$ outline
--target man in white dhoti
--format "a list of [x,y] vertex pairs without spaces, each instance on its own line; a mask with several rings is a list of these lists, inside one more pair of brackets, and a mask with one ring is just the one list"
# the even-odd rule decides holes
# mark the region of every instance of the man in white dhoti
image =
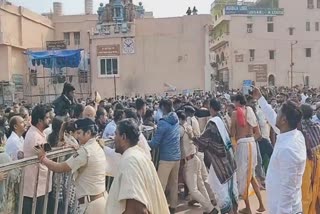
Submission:
[[255,177],[255,170],[257,163],[257,151],[255,139],[259,139],[261,136],[259,128],[257,119],[251,107],[246,106],[246,101],[243,95],[238,94],[235,98],[235,102],[236,110],[233,112],[231,120],[231,137],[235,137],[237,144],[235,154],[235,158],[237,165],[237,182],[238,186],[239,194],[244,201],[246,206],[246,207],[238,212],[246,214],[252,214],[249,201],[249,188],[251,183],[257,196],[259,201],[259,205],[258,212],[264,212],[265,210],[262,200],[260,189],[259,185]]
[[212,117],[207,124],[205,129],[199,138],[194,138],[194,143],[203,151],[210,161],[211,164],[209,172],[208,181],[216,197],[217,203],[219,207],[222,214],[236,214],[238,207],[238,194],[236,180],[236,164],[233,155],[232,147],[230,138],[228,133],[225,127],[224,123],[218,115],[219,110],[220,111],[221,107],[220,103],[214,99],[210,101],[210,113]]
[[137,213],[166,214],[169,214],[168,206],[161,184],[154,166],[151,160],[149,160],[143,152],[137,145],[140,133],[138,125],[131,119],[126,119],[118,122],[115,139],[115,144],[116,152],[122,154],[117,175],[115,177],[111,189],[110,189],[106,212],[108,214]]
[[301,192],[302,180],[306,164],[307,154],[304,135],[297,129],[302,117],[302,114],[297,105],[291,101],[287,101],[283,103],[277,114],[267,102],[258,89],[254,87],[253,96],[258,102],[265,116],[277,135],[277,138],[272,156],[268,168],[266,180],[266,184],[268,212],[272,214],[295,214],[302,213],[302,190]]

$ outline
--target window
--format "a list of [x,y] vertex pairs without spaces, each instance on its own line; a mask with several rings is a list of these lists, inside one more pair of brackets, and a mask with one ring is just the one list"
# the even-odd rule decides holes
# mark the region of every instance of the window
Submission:
[[270,60],[274,60],[275,58],[275,51],[273,50],[269,50],[269,58]]
[[247,24],[247,33],[252,33],[253,31],[253,24]]
[[291,27],[289,29],[289,35],[293,35],[294,31],[294,29],[295,28]]
[[310,31],[310,22],[306,22],[306,31]]
[[70,45],[70,33],[69,32],[65,32],[64,34],[64,38],[66,45]]
[[320,0],[317,0],[317,8],[320,8]]
[[222,62],[226,60],[225,59],[224,52],[222,52],[221,55],[221,60]]
[[254,49],[250,49],[249,51],[250,55],[250,59],[248,60],[253,61],[254,61],[255,55],[255,50]]
[[116,58],[103,58],[105,59],[100,59],[100,75],[103,76],[118,75],[118,59]]
[[319,31],[319,22],[315,22],[315,31]]
[[[313,1],[315,0],[307,0],[307,8],[309,9],[313,9],[314,8],[314,4]],[[318,0],[317,1],[318,3]]]
[[306,76],[305,79],[304,85],[307,86],[311,85],[310,84],[309,76]]
[[80,32],[74,32],[74,44],[76,45],[80,45]]
[[271,16],[267,17],[267,22],[273,22],[273,18],[274,17]]
[[311,55],[311,48],[306,48],[306,57],[311,57],[312,53]]
[[268,23],[267,28],[267,32],[274,32],[274,24],[272,23]]
[[36,86],[38,85],[37,70],[30,70],[29,81],[31,86]]
[[121,15],[121,9],[119,8],[115,8],[116,13],[116,17],[120,17]]

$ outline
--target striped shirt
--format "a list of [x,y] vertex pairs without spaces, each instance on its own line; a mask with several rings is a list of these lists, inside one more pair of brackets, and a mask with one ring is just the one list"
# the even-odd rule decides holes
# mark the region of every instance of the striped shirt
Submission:
[[318,147],[320,147],[320,124],[317,123],[312,121],[313,120],[303,120],[301,121],[302,131],[305,137],[307,151],[311,151],[317,148]]

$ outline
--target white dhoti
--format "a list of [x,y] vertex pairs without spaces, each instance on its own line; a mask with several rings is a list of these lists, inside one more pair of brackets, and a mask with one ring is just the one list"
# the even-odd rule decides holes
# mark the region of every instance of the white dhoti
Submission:
[[257,164],[257,152],[255,139],[252,137],[248,137],[250,138],[242,138],[237,141],[237,149],[235,154],[235,158],[237,166],[237,182],[239,194],[243,199],[247,199],[249,196],[249,189],[251,181],[254,176],[255,168]]
[[211,168],[210,166],[208,178],[208,182],[213,191],[215,195],[216,201],[221,213],[224,214],[228,213],[232,210],[234,205],[238,203],[238,190],[237,186],[236,175],[233,176],[227,183],[223,184],[221,184],[212,166]]

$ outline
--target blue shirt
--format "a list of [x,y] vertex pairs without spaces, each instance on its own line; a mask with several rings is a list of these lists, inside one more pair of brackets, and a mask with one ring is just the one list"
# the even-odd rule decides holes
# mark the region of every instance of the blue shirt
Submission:
[[107,139],[111,138],[109,137],[114,137],[115,135],[115,133],[117,126],[116,124],[113,119],[105,128],[105,130],[104,130],[102,138]]

